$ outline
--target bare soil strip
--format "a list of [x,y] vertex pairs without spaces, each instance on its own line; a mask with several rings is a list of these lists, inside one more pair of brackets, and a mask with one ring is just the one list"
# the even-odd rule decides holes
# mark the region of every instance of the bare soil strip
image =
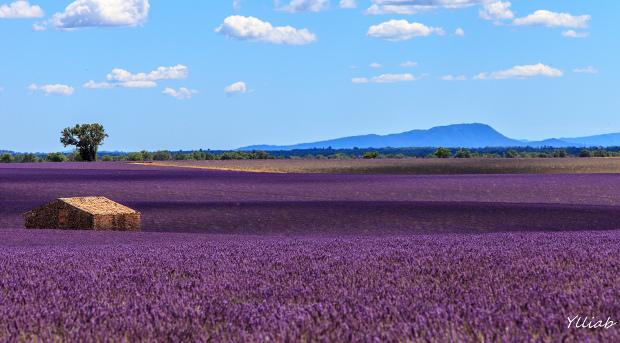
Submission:
[[366,160],[362,159],[340,160],[235,160],[217,161],[160,161],[148,163],[135,163],[143,165],[190,168],[225,171],[251,172],[258,173],[324,173],[347,174],[400,174],[429,175],[464,174],[615,174],[620,173],[620,158],[579,158],[513,159],[423,159],[407,158],[409,159],[386,159]]

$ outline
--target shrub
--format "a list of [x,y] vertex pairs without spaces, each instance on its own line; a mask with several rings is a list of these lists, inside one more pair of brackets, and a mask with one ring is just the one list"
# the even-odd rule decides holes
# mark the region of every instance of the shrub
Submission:
[[455,155],[456,158],[471,158],[471,151],[468,149],[464,149],[462,148],[458,150]]
[[440,147],[434,153],[434,155],[438,158],[447,158],[451,157],[452,153],[451,150],[446,148]]
[[173,155],[174,160],[191,160],[193,156],[179,152]]
[[60,153],[50,153],[46,156],[45,160],[49,162],[63,162],[67,160],[66,156],[64,154]]
[[113,159],[112,157],[108,155],[104,155],[102,158],[102,161],[106,162],[110,162],[114,160]]
[[508,149],[510,150],[506,151],[505,156],[507,158],[517,158],[519,155],[520,154],[516,151],[512,149]]
[[245,153],[239,152],[224,152],[220,157],[221,160],[238,160],[247,159],[247,157]]
[[363,156],[364,159],[375,159],[379,157],[379,153],[376,151],[371,151],[364,153]]
[[205,160],[206,158],[206,154],[202,151],[194,151],[192,154],[192,159],[197,160]]
[[139,152],[134,152],[127,154],[126,159],[129,161],[143,161],[144,159],[143,155]]
[[26,154],[19,156],[19,162],[24,163],[29,163],[38,162],[38,159],[36,155],[30,153],[26,153]]
[[559,158],[563,158],[567,157],[567,153],[565,149],[558,149],[560,150],[555,150],[553,154],[553,157]]
[[168,151],[158,151],[154,153],[152,158],[156,161],[164,161],[171,160],[172,158],[172,156],[170,152]]
[[9,153],[5,153],[0,156],[0,163],[10,163],[14,161],[14,157],[10,154]]
[[606,150],[602,149],[597,149],[593,151],[592,154],[593,157],[609,157],[609,153]]
[[270,159],[270,154],[265,151],[253,151],[248,155],[250,155],[249,158],[252,159],[259,159],[261,160]]
[[82,157],[79,152],[75,151],[73,153],[67,156],[65,156],[65,160],[73,161],[78,162],[83,161]]
[[153,153],[149,152],[145,150],[144,150],[139,153],[142,155],[142,159],[145,161],[149,161],[153,160]]
[[592,156],[591,152],[587,149],[582,149],[579,154],[579,157],[590,157]]

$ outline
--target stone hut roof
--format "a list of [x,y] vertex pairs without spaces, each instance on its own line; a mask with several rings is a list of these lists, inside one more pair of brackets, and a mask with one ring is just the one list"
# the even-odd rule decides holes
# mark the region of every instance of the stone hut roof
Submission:
[[138,212],[130,208],[103,197],[76,197],[74,198],[59,198],[59,200],[82,211],[95,215],[126,214],[134,214]]

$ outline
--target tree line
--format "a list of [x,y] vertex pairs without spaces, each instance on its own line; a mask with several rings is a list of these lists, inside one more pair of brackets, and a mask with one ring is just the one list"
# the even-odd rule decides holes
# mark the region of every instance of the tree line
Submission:
[[[157,151],[145,151],[125,153],[98,153],[95,159],[106,162],[121,161],[141,162],[146,161],[203,160],[255,160],[278,159],[380,159],[391,158],[395,159],[406,158],[556,158],[579,157],[620,157],[620,148],[559,149],[529,148],[521,150],[513,148],[502,149],[498,148],[464,149],[432,148],[393,149],[387,148],[385,149],[344,149],[340,150],[328,149],[297,150],[293,153],[289,152],[243,151],[169,151],[165,150]],[[85,161],[82,155],[78,151],[69,153],[56,152],[45,154],[26,153],[22,154],[7,152],[0,154],[0,163],[68,162],[78,162]]]
[[603,147],[587,148],[572,147],[559,149],[550,147],[533,148],[529,147],[501,148],[451,149],[442,147],[436,148],[424,148],[336,149],[329,148],[282,151],[202,151],[182,151],[174,152],[165,150],[157,151],[144,151],[125,153],[100,153],[99,148],[108,136],[102,124],[95,123],[91,124],[80,124],[62,129],[60,141],[65,147],[74,146],[76,151],[69,153],[56,152],[45,154],[34,154],[30,153],[18,154],[7,152],[0,153],[0,163],[6,163],[19,162],[23,163],[42,162],[91,161],[136,161],[203,160],[253,160],[276,159],[353,159],[362,158],[367,159],[390,158],[538,158],[591,157],[620,157],[620,147],[601,148]]

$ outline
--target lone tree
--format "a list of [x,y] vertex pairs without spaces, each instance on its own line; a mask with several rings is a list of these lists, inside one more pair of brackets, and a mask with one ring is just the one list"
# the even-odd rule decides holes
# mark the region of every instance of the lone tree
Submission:
[[98,148],[108,136],[105,132],[104,128],[101,124],[96,123],[90,124],[77,125],[73,128],[69,127],[64,129],[61,133],[62,134],[60,141],[65,147],[70,145],[75,146],[82,160],[87,161],[96,161]]

